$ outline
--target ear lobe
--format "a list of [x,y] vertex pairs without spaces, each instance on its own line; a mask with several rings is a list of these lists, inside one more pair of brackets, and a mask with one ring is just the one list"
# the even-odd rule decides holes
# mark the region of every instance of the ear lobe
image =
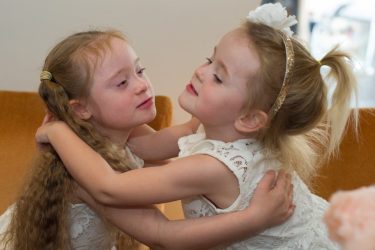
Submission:
[[241,115],[235,122],[235,128],[240,132],[244,133],[248,133],[255,132],[266,126],[268,119],[268,115],[263,111],[259,110],[255,110],[243,115]]
[[73,110],[78,117],[83,120],[87,120],[92,116],[91,112],[87,109],[85,104],[81,103],[79,100],[73,99],[74,100],[70,100],[69,103],[71,106]]

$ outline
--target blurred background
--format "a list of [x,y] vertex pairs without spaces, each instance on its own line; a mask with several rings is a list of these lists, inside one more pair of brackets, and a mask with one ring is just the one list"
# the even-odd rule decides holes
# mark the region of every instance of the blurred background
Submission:
[[276,2],[280,2],[287,8],[290,13],[296,15],[299,22],[295,30],[297,34],[306,44],[316,59],[319,59],[332,48],[337,45],[351,54],[353,61],[353,65],[359,86],[359,94],[358,105],[361,107],[375,107],[375,39],[375,2],[368,0],[299,0],[287,0],[283,1],[263,1],[260,3]]
[[174,122],[181,122],[187,120],[190,116],[180,109],[177,102],[177,97],[189,81],[195,68],[205,62],[205,58],[210,56],[214,47],[221,36],[238,25],[247,15],[248,11],[254,9],[260,4],[260,0],[111,0],[104,1],[92,0],[68,0],[60,1],[38,0],[0,0],[0,90],[37,91],[40,71],[45,57],[51,48],[62,39],[73,33],[90,29],[115,28],[124,32],[129,38],[154,86],[156,94],[170,96],[173,102],[174,110]]
[[[39,74],[45,57],[50,49],[59,41],[68,35],[82,30],[113,27],[124,32],[140,57],[155,88],[156,94],[170,96],[174,107],[174,123],[182,122],[190,117],[178,107],[177,98],[189,80],[195,68],[204,62],[206,57],[212,53],[212,49],[222,35],[242,22],[250,10],[254,9],[262,3],[275,1],[244,0],[108,0],[106,2],[94,0],[71,0],[59,1],[37,0],[0,0],[0,90],[36,91],[39,84]],[[291,14],[296,14],[299,24],[295,29],[296,33],[306,44],[317,59],[338,43],[341,47],[350,51],[353,55],[355,71],[359,81],[359,106],[375,106],[374,45],[374,31],[375,3],[369,0],[286,0],[281,2]]]

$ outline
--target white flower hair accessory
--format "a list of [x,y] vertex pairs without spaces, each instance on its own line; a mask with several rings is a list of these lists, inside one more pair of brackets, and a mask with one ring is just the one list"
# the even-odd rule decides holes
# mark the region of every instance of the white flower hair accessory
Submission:
[[286,9],[279,3],[271,4],[265,4],[260,6],[253,11],[250,11],[247,17],[247,20],[254,23],[264,24],[277,30],[279,30],[283,33],[282,37],[285,48],[286,58],[286,62],[284,78],[278,95],[270,110],[268,114],[271,120],[276,116],[278,112],[281,108],[287,96],[288,92],[288,87],[294,66],[294,52],[291,35],[292,37],[293,32],[289,27],[297,23],[295,16],[288,16]]
[[254,10],[249,12],[248,17],[247,15],[247,20],[256,23],[260,23],[281,31],[288,36],[293,36],[293,31],[289,28],[297,23],[296,17],[294,15],[288,16],[286,9],[279,3],[271,4],[273,3],[268,3],[258,7]]

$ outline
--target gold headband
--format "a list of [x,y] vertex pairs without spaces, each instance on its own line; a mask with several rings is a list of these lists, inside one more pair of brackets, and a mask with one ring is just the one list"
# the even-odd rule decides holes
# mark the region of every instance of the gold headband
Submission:
[[42,71],[40,75],[40,80],[47,80],[51,81],[52,79],[52,74],[48,71]]
[[286,66],[285,73],[282,85],[279,93],[276,99],[276,100],[270,110],[269,115],[271,119],[275,116],[281,107],[285,100],[287,93],[288,84],[287,84],[291,76],[291,71],[294,65],[294,52],[292,42],[289,36],[284,36],[283,34],[283,41],[285,46],[286,56]]

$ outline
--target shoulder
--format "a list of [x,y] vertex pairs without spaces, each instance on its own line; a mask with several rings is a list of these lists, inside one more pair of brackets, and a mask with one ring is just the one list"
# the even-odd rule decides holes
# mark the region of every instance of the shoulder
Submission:
[[199,154],[188,155],[190,156],[181,157],[176,159],[171,162],[167,165],[172,165],[175,167],[182,169],[188,173],[193,172],[195,172],[201,175],[212,175],[217,174],[220,169],[226,168],[226,165],[221,161],[215,157],[212,156],[207,154],[201,153],[197,153]]
[[222,162],[215,158],[211,156],[203,154],[195,154],[193,155],[179,158],[171,162],[163,167],[169,168],[174,170],[170,171],[167,170],[170,174],[175,173],[171,177],[176,184],[177,185],[193,186],[198,189],[205,190],[202,194],[207,192],[211,192],[211,189],[220,184],[221,180],[225,180],[228,176],[232,176],[232,174],[228,167]]

